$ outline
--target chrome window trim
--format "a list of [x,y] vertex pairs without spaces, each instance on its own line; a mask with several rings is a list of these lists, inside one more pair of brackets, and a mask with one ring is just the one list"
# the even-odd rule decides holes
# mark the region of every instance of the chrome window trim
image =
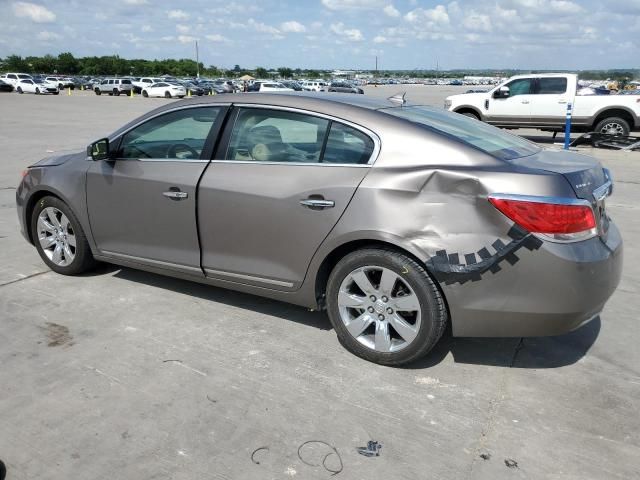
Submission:
[[165,158],[167,159],[159,158],[136,158],[130,159],[126,158],[121,160],[129,161],[134,160],[132,161],[149,162],[160,162],[164,163],[168,162],[183,163],[208,163],[210,160],[200,159],[184,159],[184,160],[172,158]]
[[285,281],[262,277],[255,276],[224,271],[205,268],[204,270],[207,277],[214,276],[223,277],[227,277],[235,279],[246,280],[255,282],[264,283],[270,285],[280,286],[290,288],[294,287],[294,283]]
[[299,165],[306,165],[343,166],[354,166],[369,167],[373,165],[377,159],[381,150],[381,141],[378,135],[371,130],[363,126],[341,118],[309,110],[292,107],[262,104],[238,103],[233,103],[234,107],[285,111],[295,113],[321,118],[343,124],[353,128],[368,136],[374,142],[374,149],[367,163],[361,164],[345,163],[341,163],[303,162],[272,162],[250,161],[220,160],[212,160],[215,162],[226,162],[260,164]]

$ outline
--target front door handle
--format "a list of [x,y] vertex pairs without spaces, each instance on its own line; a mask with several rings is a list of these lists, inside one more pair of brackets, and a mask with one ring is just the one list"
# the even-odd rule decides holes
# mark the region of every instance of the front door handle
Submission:
[[320,199],[308,198],[310,199],[301,200],[300,203],[303,206],[315,210],[319,210],[328,208],[332,208],[335,206],[335,202],[331,200]]
[[522,100],[521,103],[524,104],[528,104],[531,103],[527,100]]
[[177,190],[169,190],[171,191],[167,191],[163,192],[163,196],[175,200],[179,200],[184,199],[188,197],[188,193]]

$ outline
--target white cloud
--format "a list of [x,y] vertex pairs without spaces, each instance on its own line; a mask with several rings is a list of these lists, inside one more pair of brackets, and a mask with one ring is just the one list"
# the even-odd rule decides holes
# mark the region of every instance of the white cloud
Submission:
[[148,32],[152,32],[155,30],[149,25],[144,25],[141,27],[141,31],[146,33]]
[[43,6],[31,3],[19,1],[12,4],[14,14],[18,17],[24,18],[28,18],[36,23],[50,23],[56,21],[56,16],[54,13]]
[[485,14],[480,14],[471,10],[464,19],[463,25],[466,29],[474,31],[491,32],[492,30],[492,26],[491,21],[489,16]]
[[192,43],[196,41],[197,40],[195,37],[187,35],[179,35],[177,38],[178,41],[183,44]]
[[124,3],[128,5],[137,6],[147,5],[149,4],[149,0],[123,0]]
[[391,4],[390,4],[383,8],[384,13],[388,16],[394,18],[396,18],[400,16],[400,12]]
[[279,35],[280,31],[276,28],[272,26],[264,24],[265,23],[255,21],[253,18],[250,18],[248,22],[247,22],[249,26],[253,28],[257,31],[261,33],[268,33],[274,35]]
[[406,20],[413,23],[420,22],[428,22],[437,25],[445,25],[450,23],[450,19],[446,8],[442,5],[437,5],[434,9],[428,9],[418,8],[409,12],[405,17]]
[[349,41],[356,42],[364,40],[364,37],[359,29],[351,29],[345,28],[345,25],[341,22],[330,25],[330,30],[335,34]]
[[188,25],[180,24],[176,24],[176,31],[181,34],[186,34],[190,32],[191,30],[191,29]]
[[388,42],[388,39],[386,37],[379,35],[375,37],[374,36],[373,42],[376,43],[384,43]]
[[302,24],[296,21],[288,21],[280,24],[280,29],[282,32],[293,33],[302,33],[306,32],[306,27]]
[[383,7],[387,0],[322,0],[322,4],[327,8],[331,10],[343,10],[366,9],[378,9]]
[[167,15],[169,19],[178,20],[185,20],[189,18],[190,16],[187,12],[177,9],[179,10],[172,10],[167,13]]
[[37,39],[40,40],[47,41],[54,40],[58,40],[62,38],[63,37],[59,34],[54,32],[46,31],[42,31],[37,34]]
[[210,34],[205,36],[206,39],[213,42],[217,42],[224,43],[229,42],[229,39],[219,34]]

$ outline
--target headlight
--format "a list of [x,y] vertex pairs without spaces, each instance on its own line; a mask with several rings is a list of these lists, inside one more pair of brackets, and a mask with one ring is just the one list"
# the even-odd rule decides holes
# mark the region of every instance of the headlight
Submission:
[[444,103],[444,107],[445,109],[449,109],[452,105],[452,101],[448,99],[445,99]]

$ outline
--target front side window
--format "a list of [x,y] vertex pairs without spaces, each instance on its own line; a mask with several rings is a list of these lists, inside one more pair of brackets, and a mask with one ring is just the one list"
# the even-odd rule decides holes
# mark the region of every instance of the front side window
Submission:
[[320,156],[329,121],[324,119],[304,114],[285,111],[246,108],[240,110],[234,125],[228,149],[226,155],[227,160],[266,162],[315,163],[320,162]]
[[567,89],[567,79],[560,77],[552,77],[548,78],[540,78],[538,81],[538,94],[564,94]]
[[212,128],[221,109],[220,107],[201,107],[199,108],[190,108],[171,112],[149,120],[126,133],[123,137],[120,145],[118,157],[128,159],[157,159],[188,160],[201,159],[204,148],[205,142]]
[[512,81],[505,85],[510,88],[509,96],[513,97],[514,96],[519,95],[530,94],[532,91],[532,79],[528,78],[524,78],[522,79],[517,79]]

